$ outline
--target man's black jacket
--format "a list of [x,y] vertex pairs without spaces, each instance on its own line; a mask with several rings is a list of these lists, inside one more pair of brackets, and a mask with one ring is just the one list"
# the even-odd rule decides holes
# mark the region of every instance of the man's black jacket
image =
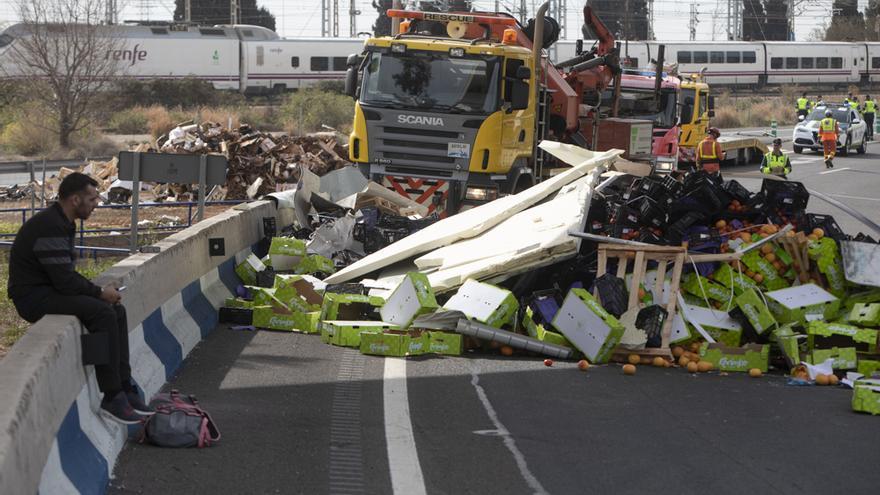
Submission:
[[75,257],[74,240],[77,226],[66,217],[59,203],[54,203],[37,214],[26,222],[19,231],[11,248],[8,283],[8,296],[13,299],[25,297],[34,290],[53,288],[58,292],[65,295],[88,295],[99,298],[102,289],[75,271]]

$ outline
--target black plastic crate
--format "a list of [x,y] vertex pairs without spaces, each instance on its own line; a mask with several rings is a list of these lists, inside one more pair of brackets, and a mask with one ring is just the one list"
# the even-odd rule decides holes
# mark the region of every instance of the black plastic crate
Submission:
[[614,212],[613,216],[612,223],[616,225],[620,225],[637,226],[641,224],[641,215],[639,210],[627,204],[625,204],[617,207]]
[[848,240],[849,236],[844,233],[833,217],[834,216],[813,213],[809,213],[804,216],[804,219],[806,225],[810,231],[819,228],[823,230],[826,236],[838,241]]
[[754,195],[747,189],[735,180],[731,180],[724,183],[723,188],[724,190],[731,198],[736,200],[745,205],[752,197]]
[[618,319],[627,309],[628,299],[628,294],[624,280],[613,275],[609,274],[605,274],[595,279],[595,285],[603,308]]
[[770,180],[766,178],[763,182],[761,192],[766,199],[765,208],[769,207],[791,212],[803,211],[807,206],[809,199],[809,193],[801,182]]
[[242,325],[251,325],[253,320],[253,310],[249,308],[241,308],[221,307],[219,311],[219,323],[228,323]]
[[257,287],[270,288],[274,287],[275,276],[277,272],[270,267],[265,268],[267,269],[257,272],[256,277],[256,283]]
[[325,288],[324,293],[348,294],[367,295],[368,289],[363,284],[355,283],[340,283],[336,284],[328,284]]
[[666,223],[668,210],[665,204],[653,200],[645,195],[639,205],[640,216],[643,223],[648,224],[654,227],[663,227]]
[[636,328],[640,329],[646,332],[648,339],[645,347],[654,348],[659,348],[662,344],[662,329],[668,314],[665,308],[655,304],[644,308],[640,310],[637,316],[635,324]]

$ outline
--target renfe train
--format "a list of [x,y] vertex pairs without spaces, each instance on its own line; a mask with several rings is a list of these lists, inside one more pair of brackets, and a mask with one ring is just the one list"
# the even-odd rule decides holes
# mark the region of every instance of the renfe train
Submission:
[[[253,93],[289,90],[308,86],[322,80],[344,78],[347,56],[362,51],[363,38],[281,38],[274,32],[263,27],[244,25],[201,27],[169,25],[165,26],[123,25],[110,27],[121,40],[120,48],[105,55],[120,61],[121,76],[142,79],[199,78],[210,82],[217,88]],[[621,56],[631,68],[647,67],[657,56],[659,44],[665,45],[665,64],[678,63],[679,73],[694,73],[706,68],[705,81],[716,86],[756,88],[788,84],[804,84],[816,89],[846,86],[852,84],[868,86],[880,83],[880,42],[684,42],[633,41],[621,44]],[[0,77],[15,77],[15,68],[6,55],[25,30],[23,25],[15,24],[0,32]],[[550,56],[558,62],[575,56],[575,41],[564,40],[549,48]],[[588,50],[592,42],[586,39],[582,44]]]

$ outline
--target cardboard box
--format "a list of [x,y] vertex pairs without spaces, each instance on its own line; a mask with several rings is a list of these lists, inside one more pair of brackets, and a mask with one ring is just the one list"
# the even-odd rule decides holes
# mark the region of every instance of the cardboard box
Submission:
[[852,410],[859,412],[865,412],[874,415],[880,415],[880,379],[869,379],[859,379],[854,383],[852,403]]
[[236,266],[235,271],[245,286],[246,285],[256,285],[256,273],[266,269],[266,267],[260,259],[252,253],[247,256],[243,262]]
[[865,291],[852,294],[847,297],[845,301],[845,310],[851,311],[855,305],[860,303],[865,304],[880,303],[880,288],[876,288]]
[[546,329],[543,325],[535,323],[532,308],[526,307],[523,319],[523,324],[527,331],[528,335],[543,342],[568,347],[573,349],[574,347],[563,335]]
[[758,285],[750,278],[733,269],[728,263],[722,263],[712,276],[716,281],[728,288],[733,288],[735,295],[740,295],[745,291],[750,289],[759,290]]
[[295,321],[295,329],[309,334],[320,334],[320,311],[302,313],[304,312],[294,311]]
[[737,306],[743,313],[758,334],[763,334],[776,328],[778,324],[771,311],[754,289],[748,289],[735,298],[735,302]]
[[320,311],[323,301],[323,296],[316,291],[311,283],[300,275],[284,275],[280,274],[275,276],[274,286],[275,290],[275,296],[284,303],[293,309],[302,312]]
[[296,274],[314,274],[319,273],[332,274],[336,272],[336,268],[332,260],[316,254],[303,257],[294,269]]
[[570,290],[551,325],[558,330],[592,363],[601,363],[608,360],[619,342],[624,332],[624,326],[601,306],[587,290],[575,288]]
[[384,304],[384,300],[380,297],[357,294],[348,294],[326,293],[325,292],[321,309],[321,320],[367,320],[371,318],[380,319],[380,315],[378,309]]
[[684,278],[681,285],[682,289],[695,296],[725,303],[731,299],[732,293],[731,289],[720,284],[712,281],[706,278],[689,272]]
[[670,344],[680,344],[691,340],[696,337],[691,331],[690,327],[684,320],[680,312],[676,312],[673,318],[670,334]]
[[463,348],[463,340],[462,335],[455,333],[432,331],[428,331],[428,335],[429,343],[428,352],[441,355],[461,355]]
[[482,283],[469,278],[459,289],[457,293],[449,299],[443,308],[449,310],[459,310],[469,318],[495,328],[499,328],[511,322],[515,317],[519,304],[512,292],[493,285]]
[[839,311],[840,300],[832,294],[812,283],[766,293],[769,308],[778,323],[797,323],[804,325],[813,320],[833,320]]
[[809,348],[852,347],[860,352],[876,353],[880,331],[872,329],[865,329],[854,326],[837,323],[828,323],[821,321],[811,321],[807,328],[808,344]]
[[827,349],[813,349],[806,355],[806,361],[811,364],[820,364],[829,359],[833,359],[832,368],[835,370],[855,370],[857,367],[857,356],[856,349],[852,347],[841,348],[837,347]]
[[276,307],[268,305],[253,307],[253,327],[276,330],[293,331],[297,324],[297,318],[293,312],[280,310]]
[[261,306],[270,305],[274,302],[286,306],[283,302],[275,298],[275,289],[271,288],[255,287],[248,287],[253,299],[254,306]]
[[698,326],[717,342],[721,342],[733,347],[739,347],[743,331],[742,326],[725,312],[707,308],[689,305],[685,304],[686,307],[682,307],[680,312],[685,323],[689,330],[689,334],[693,336],[703,335],[697,327]]
[[427,353],[429,345],[429,337],[427,332],[414,331],[416,332],[393,332],[373,333],[365,332],[360,335],[360,350],[362,354],[401,357],[417,355],[421,355]]
[[773,265],[760,255],[760,249],[755,249],[744,254],[741,260],[748,268],[757,273],[761,273],[764,278],[763,282],[763,286],[770,290],[778,290],[788,287],[789,283],[779,275],[777,271]]
[[301,261],[306,254],[306,244],[304,240],[289,238],[279,238],[277,237],[272,239],[269,249],[268,255],[271,265],[275,270],[284,271],[293,270]]
[[876,327],[880,326],[880,304],[874,303],[870,304],[856,303],[853,307],[849,314],[848,321],[856,325],[871,327]]
[[713,344],[706,342],[700,348],[701,359],[712,363],[717,370],[724,371],[747,372],[751,369],[756,368],[764,372],[768,371],[769,361],[769,345],[750,344],[740,347],[731,347],[718,343]]
[[233,308],[239,308],[250,309],[254,307],[254,301],[235,297],[237,298],[227,298],[224,303],[224,307]]
[[858,356],[857,372],[867,377],[872,377],[875,373],[880,372],[880,359],[866,359]]
[[412,322],[417,316],[437,310],[439,307],[430,284],[426,275],[416,272],[412,272],[407,274],[403,280],[387,298],[380,310],[381,320],[405,328],[409,327]]
[[361,334],[380,333],[397,328],[384,322],[371,321],[323,320],[320,325],[321,329],[321,340],[326,343],[339,346],[350,347],[361,347]]

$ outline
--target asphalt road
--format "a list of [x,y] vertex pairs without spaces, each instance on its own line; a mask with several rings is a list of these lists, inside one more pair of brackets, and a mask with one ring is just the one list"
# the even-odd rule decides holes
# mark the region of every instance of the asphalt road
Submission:
[[[573,363],[559,362],[547,369],[540,358],[474,354],[453,358],[383,359],[320,343],[319,337],[266,331],[244,333],[221,326],[194,350],[170,386],[195,395],[212,414],[224,437],[209,449],[164,449],[130,442],[118,460],[110,493],[167,493],[183,489],[197,493],[365,493],[430,494],[499,493],[645,493],[651,491],[724,494],[759,493],[873,493],[880,484],[880,418],[854,413],[850,409],[851,391],[843,388],[793,387],[779,374],[753,379],[741,374],[689,374],[683,370],[640,367],[635,377],[624,376],[618,365],[596,366],[583,373]],[[792,155],[794,168],[791,178],[843,201],[879,223],[880,146],[874,144],[867,154],[836,159],[833,171],[826,170],[819,155]],[[866,230],[861,224],[813,197],[808,210],[832,214],[849,233]],[[760,188],[760,180],[741,179],[750,190]],[[726,172],[754,171],[757,167],[740,167]]]

